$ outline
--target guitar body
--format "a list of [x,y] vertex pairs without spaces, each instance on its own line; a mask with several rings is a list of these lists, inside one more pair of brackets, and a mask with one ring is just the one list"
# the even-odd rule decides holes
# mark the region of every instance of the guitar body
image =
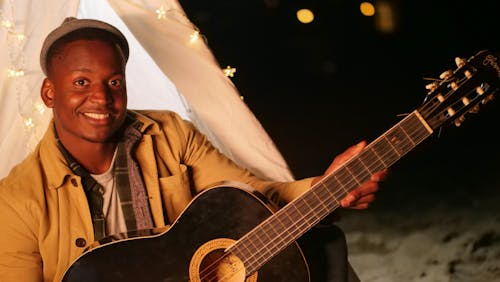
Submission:
[[[218,281],[224,278],[214,278],[213,275],[234,277],[223,281],[245,281],[244,268],[238,258],[229,258],[229,262],[208,279],[206,275],[200,274],[202,266],[212,264],[221,254],[230,245],[274,213],[257,196],[242,189],[225,186],[219,186],[200,193],[183,212],[176,222],[166,231],[157,235],[122,240],[105,244],[90,250],[77,259],[66,272],[63,281]],[[293,243],[263,265],[256,274],[249,277],[246,281],[309,281],[309,269],[298,244]]]

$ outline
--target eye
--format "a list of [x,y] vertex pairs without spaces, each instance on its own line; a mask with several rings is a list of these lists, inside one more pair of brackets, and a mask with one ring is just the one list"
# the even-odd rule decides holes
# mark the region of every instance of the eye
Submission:
[[110,81],[109,84],[114,87],[116,88],[120,88],[122,87],[122,83],[123,83],[121,79],[114,79]]
[[86,86],[90,84],[89,83],[87,80],[83,79],[78,79],[73,82],[75,86],[80,87]]

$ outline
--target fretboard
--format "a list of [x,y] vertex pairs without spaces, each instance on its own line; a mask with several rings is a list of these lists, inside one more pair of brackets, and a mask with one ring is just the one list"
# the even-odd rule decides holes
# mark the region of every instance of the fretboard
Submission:
[[425,122],[416,111],[406,117],[378,138],[365,147],[363,151],[317,183],[302,195],[282,208],[235,243],[228,251],[237,256],[243,261],[248,275],[252,273],[318,223],[330,213],[340,206],[340,201],[351,191],[369,179],[375,173],[389,167],[432,134],[432,130]]

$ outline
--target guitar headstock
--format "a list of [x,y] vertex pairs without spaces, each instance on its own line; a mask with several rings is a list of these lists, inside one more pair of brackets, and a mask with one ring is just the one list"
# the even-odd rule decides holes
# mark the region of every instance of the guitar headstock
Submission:
[[449,70],[442,73],[439,79],[426,86],[429,91],[427,95],[425,103],[417,109],[420,114],[426,121],[432,129],[451,124],[458,126],[465,120],[465,116],[471,113],[477,113],[481,105],[485,104],[493,99],[495,93],[499,91],[500,85],[500,58],[498,53],[487,50],[483,50],[466,60],[459,58],[454,59],[458,67],[454,70]]

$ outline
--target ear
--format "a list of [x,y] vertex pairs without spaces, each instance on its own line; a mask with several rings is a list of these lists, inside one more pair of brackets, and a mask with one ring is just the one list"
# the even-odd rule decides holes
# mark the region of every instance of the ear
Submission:
[[41,88],[41,98],[46,106],[49,108],[53,108],[54,104],[54,102],[55,92],[53,83],[47,78],[46,77],[43,81]]

